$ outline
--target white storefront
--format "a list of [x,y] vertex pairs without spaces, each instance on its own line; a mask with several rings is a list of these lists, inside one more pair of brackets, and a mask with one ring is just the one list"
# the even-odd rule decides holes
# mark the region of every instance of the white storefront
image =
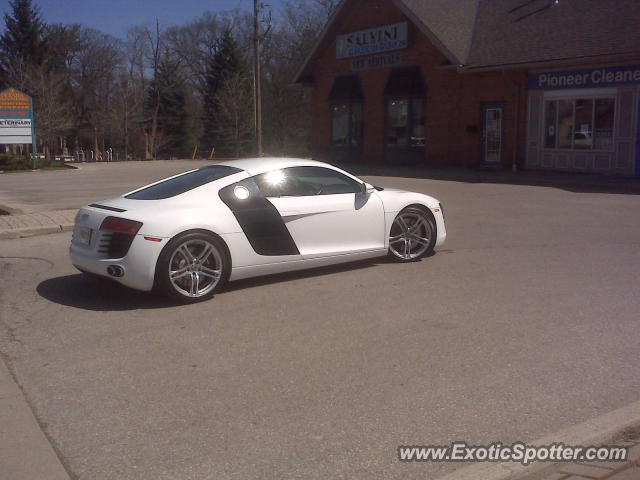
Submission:
[[531,169],[542,169],[609,173],[627,175],[640,175],[639,115],[640,65],[618,65],[548,71],[534,71],[529,73],[529,103],[527,133],[526,166]]

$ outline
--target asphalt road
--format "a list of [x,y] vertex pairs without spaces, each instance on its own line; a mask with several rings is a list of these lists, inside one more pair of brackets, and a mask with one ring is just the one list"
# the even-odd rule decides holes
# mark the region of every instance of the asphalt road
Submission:
[[445,203],[450,240],[435,255],[416,264],[400,265],[379,261],[232,283],[211,301],[193,306],[172,306],[155,297],[84,280],[67,261],[68,233],[0,242],[0,346],[51,439],[73,473],[80,479],[433,479],[464,464],[401,464],[396,457],[397,445],[446,444],[459,439],[473,444],[532,440],[636,401],[640,391],[638,273],[640,269],[640,196],[572,192],[554,188],[369,177],[372,183],[433,194]]

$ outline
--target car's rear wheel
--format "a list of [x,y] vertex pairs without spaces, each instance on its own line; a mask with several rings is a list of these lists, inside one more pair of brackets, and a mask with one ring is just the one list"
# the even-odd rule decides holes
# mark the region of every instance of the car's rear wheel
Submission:
[[421,207],[407,207],[398,214],[394,220],[390,231],[389,244],[389,256],[395,260],[401,262],[408,262],[415,261],[431,253],[435,245],[436,237],[436,229],[435,222],[432,215]]
[[194,232],[181,235],[171,240],[163,250],[158,261],[156,271],[156,284],[161,292],[172,299],[185,303],[192,303],[208,299],[223,286],[229,276],[230,270],[230,263],[226,249],[221,239],[206,233]]

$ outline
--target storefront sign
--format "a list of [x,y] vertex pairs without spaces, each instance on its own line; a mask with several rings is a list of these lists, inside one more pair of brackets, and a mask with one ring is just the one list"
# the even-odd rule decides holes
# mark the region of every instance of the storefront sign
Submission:
[[386,25],[379,27],[338,36],[336,40],[336,55],[338,59],[374,54],[389,51],[403,49],[408,47],[408,22],[402,22],[400,23]]
[[7,89],[0,93],[0,144],[26,144],[33,143],[34,136],[33,113],[31,99],[29,96],[14,89]]
[[361,71],[394,66],[399,65],[402,61],[402,57],[398,54],[389,54],[387,55],[361,58],[361,59],[352,60],[351,65],[351,71]]
[[529,75],[529,89],[557,89],[602,87],[634,83],[640,83],[640,65],[630,66],[602,67],[598,68],[568,71],[557,71],[540,73]]
[[13,144],[31,143],[32,122],[31,119],[14,119],[0,118],[0,143]]

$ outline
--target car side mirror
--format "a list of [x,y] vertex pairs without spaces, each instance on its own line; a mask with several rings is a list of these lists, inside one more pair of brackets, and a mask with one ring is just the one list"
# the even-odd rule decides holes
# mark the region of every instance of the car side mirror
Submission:
[[368,194],[374,193],[377,189],[376,187],[372,185],[365,182],[364,184],[363,182],[363,193]]

